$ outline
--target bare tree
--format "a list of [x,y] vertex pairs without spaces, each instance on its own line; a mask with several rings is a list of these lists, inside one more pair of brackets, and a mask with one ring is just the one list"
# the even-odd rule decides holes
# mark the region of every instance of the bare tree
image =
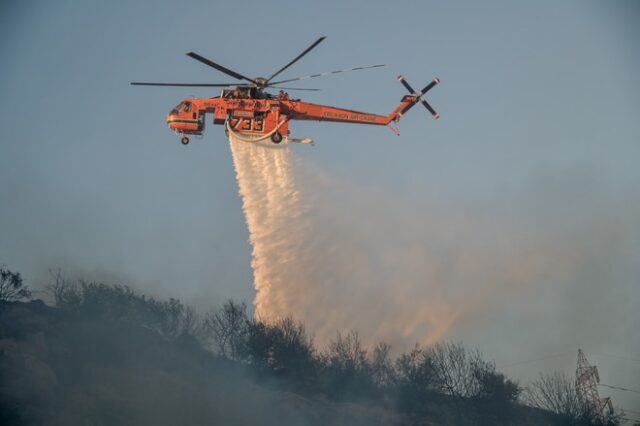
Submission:
[[331,341],[326,351],[320,359],[323,366],[323,375],[327,385],[327,394],[336,399],[342,399],[370,397],[378,391],[373,381],[367,350],[363,346],[357,332],[351,332],[345,335],[338,333],[336,339]]
[[477,372],[481,370],[493,370],[492,365],[483,359],[481,354],[478,349],[468,350],[461,344],[449,342],[435,344],[427,350],[425,356],[430,359],[433,367],[436,380],[439,390],[445,394],[460,398],[469,398],[477,395],[481,388]]
[[303,348],[311,354],[313,347],[313,340],[309,338],[303,324],[295,321],[292,317],[287,317],[280,320],[274,324],[275,328],[279,329],[281,335],[281,339],[284,344],[289,347],[298,349],[299,348]]
[[290,316],[271,323],[267,323],[257,320],[248,321],[246,336],[241,341],[242,345],[237,349],[242,350],[242,359],[251,364],[259,374],[270,375],[279,379],[285,379],[291,384],[295,384],[300,389],[309,389],[315,379],[316,370],[315,353],[312,339],[308,336],[302,323],[297,322]]
[[396,381],[396,372],[393,365],[390,354],[391,346],[385,342],[380,342],[374,347],[371,358],[371,366],[373,382],[377,386],[381,388],[387,387],[393,385]]
[[396,361],[396,369],[399,381],[405,386],[410,386],[421,389],[423,391],[432,391],[436,390],[435,381],[435,376],[433,364],[431,359],[426,357],[425,350],[417,344],[410,352],[401,354]]
[[417,344],[412,350],[399,356],[395,363],[395,370],[397,373],[397,381],[396,386],[398,397],[399,408],[409,413],[413,416],[422,416],[428,414],[430,404],[434,399],[438,398],[437,392],[436,377],[432,361],[426,354],[425,350]]
[[573,381],[563,373],[557,372],[550,375],[546,375],[540,374],[539,378],[531,383],[526,389],[523,396],[526,403],[534,407],[550,411],[560,415],[567,416],[571,418],[578,418],[582,412]]
[[3,267],[0,267],[0,301],[11,302],[31,297],[31,292],[29,288],[24,285],[22,277],[19,273],[15,273]]
[[239,359],[241,353],[242,339],[246,335],[248,328],[247,306],[244,302],[239,304],[229,299],[221,308],[210,310],[206,315],[203,322],[204,332],[211,337],[216,345],[220,355],[235,360]]
[[51,276],[51,281],[47,286],[47,290],[52,295],[56,307],[61,308],[76,308],[80,306],[82,299],[78,286],[74,283],[67,279],[66,274],[60,269],[55,270],[50,270],[49,273]]
[[182,320],[184,313],[184,306],[178,299],[172,298],[168,298],[170,300],[160,303],[161,320],[160,324],[160,328],[163,335],[169,338],[174,338],[179,336],[182,331]]
[[357,332],[353,331],[344,336],[338,332],[336,339],[330,342],[328,353],[328,361],[333,366],[345,370],[361,371],[369,369],[369,365],[367,357],[367,351],[363,347]]
[[187,306],[184,311],[182,317],[182,334],[188,334],[195,337],[198,333],[200,328],[200,318],[198,314],[195,309],[191,306]]
[[624,413],[621,409],[604,413],[594,411],[592,406],[587,405],[581,401],[576,392],[575,383],[570,377],[560,372],[556,372],[550,375],[545,375],[541,374],[538,379],[532,382],[525,390],[523,398],[528,405],[553,412],[565,418],[568,423],[579,425],[618,425],[623,421]]

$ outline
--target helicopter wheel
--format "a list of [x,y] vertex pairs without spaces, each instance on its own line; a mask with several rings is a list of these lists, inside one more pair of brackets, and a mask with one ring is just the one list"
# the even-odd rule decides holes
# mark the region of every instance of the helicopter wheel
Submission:
[[184,145],[187,145],[189,142],[189,138],[185,136],[184,135],[181,139],[181,143]]
[[278,144],[282,141],[283,137],[279,132],[276,132],[271,135],[271,140],[276,144]]

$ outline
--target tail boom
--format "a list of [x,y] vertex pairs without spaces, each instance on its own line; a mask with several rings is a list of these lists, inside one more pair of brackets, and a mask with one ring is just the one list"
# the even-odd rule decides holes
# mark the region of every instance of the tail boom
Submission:
[[297,101],[290,101],[288,106],[287,111],[291,119],[302,120],[311,120],[335,122],[363,124],[376,125],[384,125],[388,124],[387,117],[381,115],[329,106]]
[[421,97],[441,81],[437,78],[432,81],[419,92],[414,91],[402,76],[398,76],[400,81],[410,93],[402,98],[400,104],[386,116],[351,110],[329,106],[297,101],[287,101],[282,103],[284,113],[292,119],[301,120],[311,120],[350,123],[376,125],[389,125],[392,121],[397,121],[411,108],[420,101],[436,120],[440,115]]

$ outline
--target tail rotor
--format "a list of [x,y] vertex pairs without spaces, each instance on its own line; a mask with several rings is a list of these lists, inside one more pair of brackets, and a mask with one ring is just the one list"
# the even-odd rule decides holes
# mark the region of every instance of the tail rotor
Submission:
[[434,119],[438,119],[440,116],[431,106],[426,100],[422,99],[423,96],[440,82],[439,78],[435,78],[418,93],[415,91],[402,75],[398,75],[398,79],[401,83],[409,92],[415,98],[413,102],[406,107],[402,114],[406,113],[409,109],[413,107],[417,102],[421,102],[423,106],[427,109]]

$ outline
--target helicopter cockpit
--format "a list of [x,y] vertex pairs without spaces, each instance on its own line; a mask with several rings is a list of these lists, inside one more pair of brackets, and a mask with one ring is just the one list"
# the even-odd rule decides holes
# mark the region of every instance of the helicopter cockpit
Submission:
[[182,112],[184,112],[188,113],[191,109],[191,103],[187,101],[183,101],[171,110],[169,114],[172,115],[177,115]]
[[204,114],[200,114],[190,101],[183,101],[172,109],[167,115],[166,120],[169,127],[173,130],[180,133],[184,133],[199,134],[204,128]]

